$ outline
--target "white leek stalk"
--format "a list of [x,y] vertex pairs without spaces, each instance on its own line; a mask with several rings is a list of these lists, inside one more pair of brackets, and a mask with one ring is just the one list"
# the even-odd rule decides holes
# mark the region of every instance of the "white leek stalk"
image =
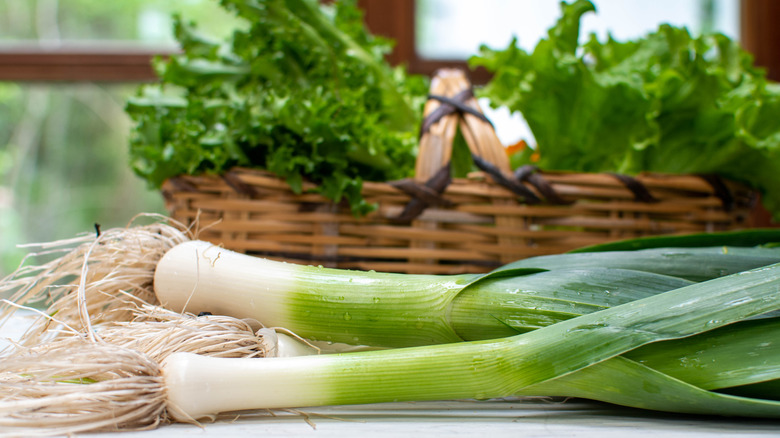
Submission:
[[[173,248],[159,261],[155,274],[154,285],[158,300],[165,307],[176,311],[205,312],[255,319],[267,326],[282,327],[313,340],[371,345],[416,345],[461,341],[445,319],[448,303],[474,276],[437,276],[394,274],[378,274],[370,272],[336,270],[272,261],[239,254],[205,242],[191,241]],[[371,330],[354,331],[354,327],[370,327]]]

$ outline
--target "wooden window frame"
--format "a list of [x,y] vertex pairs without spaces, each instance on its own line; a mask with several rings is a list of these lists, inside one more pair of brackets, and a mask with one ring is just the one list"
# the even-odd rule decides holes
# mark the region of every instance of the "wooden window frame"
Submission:
[[22,46],[9,49],[0,49],[0,81],[61,83],[66,82],[145,82],[157,80],[150,61],[157,55],[170,55],[171,51],[132,48],[70,47],[61,47],[54,49],[49,49],[32,46],[26,47]]
[[741,26],[740,37],[742,46],[754,56],[755,64],[766,69],[768,78],[780,82],[780,58],[778,54],[780,50],[780,29],[777,25],[780,19],[780,2],[773,0],[741,0],[740,16]]
[[490,75],[483,69],[472,70],[468,66],[466,61],[453,59],[424,59],[417,53],[415,45],[416,38],[415,31],[415,0],[359,0],[359,4],[365,12],[365,19],[367,26],[373,33],[389,37],[395,41],[395,48],[388,58],[391,63],[396,64],[404,63],[411,72],[431,76],[438,70],[442,68],[458,68],[469,72],[472,82],[476,84],[485,83]]

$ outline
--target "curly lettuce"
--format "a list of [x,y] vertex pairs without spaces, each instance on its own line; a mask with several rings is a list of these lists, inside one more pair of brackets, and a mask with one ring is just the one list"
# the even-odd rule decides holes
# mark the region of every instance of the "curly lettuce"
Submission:
[[368,32],[354,0],[322,5],[315,0],[221,0],[221,5],[244,20],[247,25],[235,30],[230,41],[219,42],[199,34],[194,24],[177,19],[174,31],[183,53],[155,61],[160,83],[142,87],[126,108],[134,123],[130,147],[133,170],[156,187],[168,178],[182,174],[219,173],[235,165],[266,169],[286,179],[294,191],[300,192],[304,178],[316,183],[321,194],[337,202],[345,200],[357,215],[372,209],[361,197],[362,180],[385,181],[409,176],[413,172],[422,107],[428,89],[426,77],[410,75],[402,68],[392,68],[384,59],[391,47],[390,42]]
[[517,47],[517,40],[501,51],[482,47],[479,54],[470,60],[471,66],[482,66],[493,73],[492,80],[479,92],[497,106],[504,106],[524,116],[537,142],[538,164],[541,168],[590,172],[617,172],[633,174],[643,171],[674,173],[711,173],[745,183],[761,192],[766,208],[780,220],[780,117],[780,88],[766,79],[765,71],[754,66],[752,57],[735,42],[720,34],[693,37],[687,29],[664,24],[655,31],[637,40],[621,42],[609,37],[603,42],[592,35],[583,43],[580,38],[580,21],[583,15],[597,10],[589,0],[578,0],[570,4],[562,3],[562,16],[530,53]]

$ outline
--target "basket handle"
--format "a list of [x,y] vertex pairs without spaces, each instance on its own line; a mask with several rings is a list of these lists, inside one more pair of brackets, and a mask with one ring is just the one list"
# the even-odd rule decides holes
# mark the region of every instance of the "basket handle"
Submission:
[[450,163],[453,143],[458,127],[465,139],[473,156],[478,157],[511,179],[511,169],[504,147],[499,140],[491,123],[484,115],[473,93],[472,86],[463,71],[458,69],[440,69],[434,76],[431,83],[429,98],[424,107],[424,119],[421,129],[420,145],[415,170],[415,180],[419,183],[425,183]]
[[458,127],[466,140],[476,166],[487,173],[496,182],[508,188],[529,203],[536,203],[541,200],[520,182],[514,179],[505,149],[498,138],[492,124],[483,113],[473,93],[473,89],[464,72],[457,69],[441,69],[432,78],[429,98],[424,109],[424,120],[421,128],[420,143],[415,169],[414,184],[407,181],[399,181],[392,185],[410,195],[411,199],[399,216],[395,220],[405,222],[412,220],[421,214],[429,205],[447,203],[441,196],[451,180],[450,165],[453,143]]

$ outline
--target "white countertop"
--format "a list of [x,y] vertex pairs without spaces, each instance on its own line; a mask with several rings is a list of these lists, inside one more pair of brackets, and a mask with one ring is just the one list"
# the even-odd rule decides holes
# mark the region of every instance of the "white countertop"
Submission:
[[320,438],[375,437],[479,437],[488,438],[511,437],[579,437],[612,438],[652,437],[657,438],[683,436],[687,438],[780,436],[780,422],[756,420],[712,418],[657,414],[636,410],[617,408],[601,404],[578,400],[552,402],[539,399],[520,400],[427,402],[423,403],[398,403],[301,409],[300,413],[288,412],[255,412],[236,417],[228,417],[202,427],[180,424],[162,426],[156,430],[130,433],[89,435],[96,438],[111,437],[141,438],[166,437],[291,437],[308,436]]

